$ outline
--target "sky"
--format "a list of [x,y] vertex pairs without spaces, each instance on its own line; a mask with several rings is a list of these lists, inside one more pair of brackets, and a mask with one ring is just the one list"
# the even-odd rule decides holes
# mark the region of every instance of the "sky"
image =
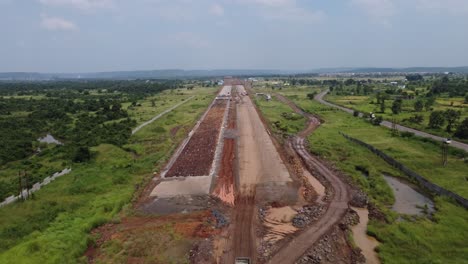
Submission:
[[401,67],[424,66],[468,66],[468,0],[0,0],[0,72],[30,71],[35,72],[82,72],[169,69],[262,69],[307,70],[331,67]]

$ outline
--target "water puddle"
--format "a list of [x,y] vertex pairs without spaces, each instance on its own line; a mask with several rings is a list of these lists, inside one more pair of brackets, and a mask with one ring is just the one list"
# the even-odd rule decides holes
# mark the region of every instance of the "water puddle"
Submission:
[[386,181],[392,189],[394,193],[395,199],[395,203],[392,208],[395,211],[401,214],[416,215],[423,215],[425,212],[430,213],[434,212],[434,204],[430,199],[419,192],[417,187],[410,183],[404,181],[404,180],[386,175],[383,175]]
[[355,211],[356,211],[359,216],[360,220],[358,224],[352,227],[353,239],[357,246],[361,249],[364,256],[367,264],[379,264],[380,262],[378,256],[374,249],[378,246],[379,242],[373,237],[367,235],[367,226],[369,221],[368,214],[368,210],[363,208],[359,208],[351,207]]
[[47,134],[47,135],[43,137],[38,139],[38,141],[42,143],[53,144],[62,145],[63,143],[54,138],[51,134]]

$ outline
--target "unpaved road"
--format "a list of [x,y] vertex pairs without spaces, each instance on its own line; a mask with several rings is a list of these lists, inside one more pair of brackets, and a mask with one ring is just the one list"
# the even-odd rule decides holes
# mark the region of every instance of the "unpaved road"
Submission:
[[239,104],[237,116],[238,116],[239,137],[239,158],[240,194],[247,195],[251,193],[257,184],[266,184],[285,185],[292,180],[288,171],[273,143],[264,125],[259,116],[253,103],[249,97],[245,96],[243,99],[243,103]]
[[168,113],[185,103],[194,98],[196,96],[191,96],[185,100],[169,108],[157,115],[151,119],[143,123],[137,127],[132,131],[132,135],[136,133],[140,130],[146,126],[150,124],[156,120],[160,118],[164,115]]
[[317,118],[310,114],[305,113],[290,101],[284,97],[277,95],[279,99],[291,106],[293,110],[300,114],[305,116],[309,121],[308,127],[296,137],[292,140],[292,144],[295,150],[304,161],[309,170],[313,170],[319,173],[328,180],[333,188],[334,194],[330,204],[326,212],[321,219],[310,226],[290,242],[284,246],[272,257],[268,263],[274,264],[281,263],[287,264],[294,263],[317,241],[345,216],[348,209],[349,196],[347,186],[341,179],[325,166],[317,159],[309,154],[305,147],[305,137],[312,132],[319,126],[320,122]]
[[[428,138],[430,138],[437,141],[444,141],[447,139],[442,137],[441,137],[424,132],[407,127],[396,124],[396,129],[403,132],[409,132],[413,133],[418,136]],[[323,104],[332,107],[337,108],[348,113],[353,114],[354,110],[348,108],[333,104],[329,102],[324,100],[323,97],[328,93],[328,89],[316,95],[314,99]],[[468,144],[452,140],[451,146],[468,152]],[[383,121],[380,125],[388,128],[392,128],[392,122],[387,121]]]
[[[233,263],[235,257],[248,257],[255,261],[257,249],[255,241],[256,236],[254,230],[256,192],[258,185],[262,185],[266,190],[271,186],[273,190],[282,190],[283,185],[286,188],[289,183],[293,182],[287,169],[273,143],[251,100],[248,96],[244,96],[237,108],[237,124],[239,133],[238,146],[239,174],[239,182],[235,204],[233,240],[233,250],[229,263]],[[237,90],[239,94],[245,91],[243,86],[237,86]]]

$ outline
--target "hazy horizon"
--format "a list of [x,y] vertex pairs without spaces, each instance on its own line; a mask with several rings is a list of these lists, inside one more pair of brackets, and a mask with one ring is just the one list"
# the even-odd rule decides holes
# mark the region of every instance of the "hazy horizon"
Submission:
[[81,73],[121,71],[140,71],[174,69],[193,70],[231,70],[238,69],[263,70],[307,71],[324,68],[396,68],[419,67],[453,67],[466,66],[468,61],[468,34],[462,34],[468,27],[468,0],[353,0],[326,1],[284,0],[140,0],[134,1],[112,0],[28,0],[22,1],[0,0],[0,33],[2,44],[0,51],[0,72]]

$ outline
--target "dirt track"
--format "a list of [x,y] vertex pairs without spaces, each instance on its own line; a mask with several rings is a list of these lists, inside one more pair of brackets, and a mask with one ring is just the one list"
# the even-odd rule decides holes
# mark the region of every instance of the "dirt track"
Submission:
[[[239,145],[238,149],[239,163],[239,182],[235,204],[235,210],[233,218],[233,240],[232,244],[233,250],[228,258],[230,263],[233,263],[235,257],[248,257],[253,260],[256,260],[257,249],[255,237],[255,221],[256,199],[274,199],[287,192],[288,185],[293,181],[284,163],[274,145],[250,98],[246,95],[241,101],[237,108],[237,123],[239,131]],[[241,93],[245,91],[243,86],[238,86],[238,92]],[[260,186],[261,194],[257,194],[257,190]]]
[[326,213],[318,221],[301,233],[289,243],[284,246],[270,259],[269,263],[275,264],[278,263],[295,263],[314,243],[318,241],[320,237],[330,231],[334,225],[338,223],[345,215],[348,209],[349,196],[347,186],[338,176],[325,166],[316,158],[310,155],[305,146],[305,137],[316,129],[320,124],[319,119],[310,114],[305,113],[290,101],[282,96],[276,96],[282,101],[290,105],[293,110],[309,119],[309,126],[292,140],[292,145],[296,151],[303,160],[309,170],[315,171],[320,174],[329,181],[334,190],[334,194],[330,204],[327,209]]

